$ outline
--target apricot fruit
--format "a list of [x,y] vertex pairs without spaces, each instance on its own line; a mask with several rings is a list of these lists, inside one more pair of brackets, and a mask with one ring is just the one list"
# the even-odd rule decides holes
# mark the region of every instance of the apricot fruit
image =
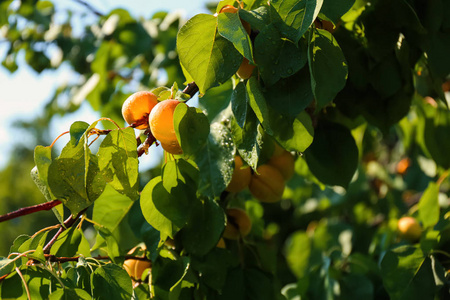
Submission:
[[225,191],[237,193],[243,190],[249,185],[251,178],[251,170],[248,166],[244,168],[242,168],[243,164],[242,158],[238,156],[235,156],[234,161],[234,168],[231,181],[229,183]]
[[257,168],[257,173],[254,173],[252,176],[249,187],[251,194],[257,199],[262,202],[268,203],[272,203],[280,201],[282,197],[284,191],[285,185],[285,181],[283,176],[278,169],[270,165],[266,164],[261,166]]
[[147,129],[149,126],[148,121],[148,117],[153,108],[158,104],[157,96],[150,92],[146,91],[140,91],[142,92],[137,92],[129,96],[125,101],[122,106],[122,114],[124,119],[128,124],[132,124],[138,122],[141,124],[135,127],[138,129]]
[[411,163],[410,159],[408,158],[402,158],[398,163],[396,167],[396,172],[401,175],[404,175],[409,167],[410,167]]
[[398,230],[399,233],[401,237],[411,242],[415,242],[415,241],[419,240],[422,232],[422,230],[421,226],[415,218],[407,216],[408,217],[403,217],[399,219],[397,224]]
[[[146,269],[150,269],[151,267],[151,262],[146,260],[134,259],[126,259],[123,265],[124,268],[132,279],[136,281],[141,280],[143,274]],[[135,251],[136,247],[127,252],[129,253],[127,254],[131,254]],[[145,249],[145,246],[141,248]]]
[[242,79],[246,79],[250,78],[252,74],[255,67],[255,65],[252,65],[250,64],[248,59],[244,58],[237,72],[235,73]]
[[227,220],[227,224],[223,233],[223,237],[228,239],[237,240],[242,237],[242,238],[246,236],[250,233],[252,225],[251,219],[248,215],[245,210],[238,208],[228,208],[226,211]]
[[226,249],[226,245],[224,239],[222,238],[220,238],[216,246],[217,248],[221,248]]
[[268,164],[278,169],[283,176],[286,181],[290,179],[294,175],[295,171],[295,162],[294,158],[290,152],[285,150],[279,155],[273,156],[272,156],[268,162]]
[[179,105],[187,105],[174,99],[169,99],[160,102],[154,107],[150,114],[149,119],[149,124],[151,131],[153,135],[161,144],[164,150],[170,153],[175,154],[181,154],[182,150],[176,135],[174,128],[173,116],[175,108]]

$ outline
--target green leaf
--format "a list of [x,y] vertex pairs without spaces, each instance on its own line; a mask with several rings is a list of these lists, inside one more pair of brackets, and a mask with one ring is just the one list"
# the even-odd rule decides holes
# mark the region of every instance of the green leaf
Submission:
[[358,149],[351,133],[347,128],[335,123],[327,123],[317,127],[315,132],[314,141],[305,153],[305,159],[312,173],[322,182],[329,185],[338,185],[346,188],[350,182],[355,172],[358,165]]
[[301,231],[298,231],[291,236],[288,241],[287,246],[287,253],[286,258],[289,266],[293,273],[300,279],[306,276],[309,264],[309,260],[311,252],[311,243],[306,233]]
[[307,107],[308,107],[313,100],[313,94],[310,83],[311,81],[308,68],[302,68],[299,72],[283,80],[281,80],[272,86],[267,88],[264,93],[265,98],[270,107],[279,113],[289,117],[289,119],[293,119],[297,116]]
[[141,194],[140,203],[142,212],[145,218],[150,225],[165,235],[171,237],[179,230],[173,222],[157,209],[154,203],[155,199],[154,197],[158,197],[160,193],[163,193],[163,196],[170,196],[164,188],[161,177],[155,177],[145,186]]
[[196,154],[205,144],[209,133],[209,123],[208,119],[200,109],[193,107],[189,107],[185,105],[179,105],[175,108],[174,115],[174,127],[176,135],[185,156],[191,156]]
[[14,260],[12,259],[2,257],[1,259],[0,257],[0,277],[10,273],[14,269],[15,265],[14,264]]
[[289,151],[303,152],[310,146],[313,141],[314,131],[311,119],[305,111],[302,112],[293,119],[291,117],[279,114],[272,108],[270,111],[270,123],[273,128],[273,136],[278,143],[285,149]]
[[138,177],[138,168],[137,145],[134,129],[130,128],[124,128],[126,129],[113,130],[107,135],[101,144],[97,153],[99,169],[106,182],[119,192],[122,194],[126,195],[132,200],[136,200],[138,197],[138,190],[139,186]]
[[[51,289],[62,288],[52,273],[43,268],[35,266],[21,266],[20,269],[23,277],[23,281],[17,272],[9,276],[1,282],[0,289],[0,299],[28,300],[27,292],[28,291],[31,299],[48,299]],[[25,287],[26,283],[27,290]]]
[[200,150],[196,155],[194,159],[200,171],[199,184],[199,193],[208,197],[214,198],[219,196],[225,189],[231,179],[233,171],[232,163],[234,160],[234,145],[232,139],[230,130],[224,125],[218,122],[211,124],[210,131],[205,147]]
[[115,264],[107,264],[96,269],[92,275],[92,279],[91,279],[93,287],[92,290],[94,299],[106,299],[110,300],[131,299],[133,291],[131,279],[126,271],[121,267]]
[[345,87],[347,76],[347,64],[344,56],[335,38],[327,30],[315,29],[311,34],[311,39],[309,43],[308,59],[311,76],[311,85],[316,101],[318,110],[325,106],[334,99],[337,93]]
[[440,211],[438,198],[439,192],[439,185],[433,182],[430,182],[427,188],[421,197],[418,206],[419,213],[419,217],[424,227],[427,228],[436,225],[439,220]]
[[225,83],[217,87],[208,90],[208,93],[199,99],[199,107],[203,109],[211,124],[217,117],[219,117],[223,110],[225,110],[229,105],[232,92],[232,88],[231,79]]
[[316,18],[322,6],[323,0],[275,0],[270,3],[275,9],[284,23],[278,24],[281,29],[282,34],[286,37],[290,39],[296,44],[308,29]]
[[246,88],[248,97],[248,101],[251,107],[255,114],[267,133],[270,135],[272,134],[271,124],[269,121],[269,109],[266,102],[265,98],[261,90],[261,87],[258,81],[255,77],[251,77],[247,82]]
[[321,9],[320,12],[324,14],[327,17],[333,22],[336,23],[339,19],[342,16],[351,8],[355,1],[356,0],[323,0],[323,4]]
[[297,44],[283,38],[278,31],[273,25],[264,27],[255,39],[255,59],[258,63],[258,68],[262,78],[266,86],[271,86],[277,82],[282,78],[286,78],[291,76],[305,66],[307,59],[307,42],[303,39]]
[[433,274],[437,270],[442,275],[444,271],[441,265],[436,269],[432,266],[432,261],[429,257],[425,257],[420,248],[408,246],[403,246],[392,250],[388,251],[381,262],[381,272],[384,285],[392,300],[405,299],[435,299],[436,292],[438,291],[442,284],[441,280]]
[[134,202],[130,198],[125,195],[118,192],[118,191],[108,184],[107,184],[103,193],[95,202],[93,209],[92,220],[99,224],[100,224],[108,229],[112,232],[114,232],[125,217],[126,217]]
[[426,112],[426,117],[424,121],[424,127],[422,136],[426,150],[436,163],[446,169],[450,168],[450,151],[450,114],[447,109],[441,108],[434,109],[429,107]]
[[254,113],[252,111],[247,115],[247,119],[245,122],[245,127],[241,128],[237,123],[235,119],[232,119],[231,124],[231,128],[232,132],[233,140],[239,153],[243,160],[255,170],[258,165],[259,157],[263,147],[263,135],[260,130],[259,123]]
[[177,46],[180,62],[199,87],[200,93],[204,94],[210,88],[227,81],[238,69],[242,61],[242,57],[234,47],[233,44],[221,36],[217,32],[217,20],[213,15],[199,14],[189,20],[180,30],[177,36]]
[[101,194],[106,184],[99,170],[97,157],[92,154],[87,144],[85,133],[87,133],[97,124],[95,123],[88,127],[88,124],[83,122],[76,122],[72,124],[70,131],[71,139],[64,148],[59,157],[54,160],[49,167],[49,171],[48,180],[50,188],[55,197],[61,200],[70,210],[74,216],[84,209],[90,206]]
[[231,107],[236,121],[238,125],[242,128],[244,127],[248,109],[248,102],[247,97],[246,86],[244,82],[240,81],[235,87],[233,90],[231,97]]
[[217,18],[218,24],[218,30],[219,34],[225,38],[230,41],[243,57],[247,58],[253,64],[252,46],[252,42],[248,34],[243,26],[238,13],[220,13]]
[[[118,261],[115,259],[121,255],[121,251],[120,251],[118,242],[112,233],[108,228],[102,226],[94,225],[95,229],[97,230],[99,235],[106,241],[107,251],[108,255],[115,264]],[[94,247],[92,248],[95,248],[95,244]],[[99,240],[98,238],[97,241]]]
[[80,229],[76,229],[76,226],[72,226],[70,229],[66,230],[60,235],[51,248],[50,254],[60,257],[72,257],[76,255],[80,254],[86,257],[90,257],[90,247],[88,242],[83,233]]
[[201,202],[198,202],[192,209],[192,214],[185,227],[180,233],[183,246],[190,253],[201,256],[207,253],[216,246],[222,234],[225,227],[225,216],[223,210],[214,200],[205,199]]
[[157,297],[161,297],[161,295],[165,295],[164,299],[172,299],[169,296],[171,290],[178,285],[185,275],[190,266],[188,257],[184,256],[177,260],[173,260],[163,257],[159,257],[154,263],[152,267],[152,283],[155,288],[155,294]]
[[84,290],[77,288],[72,289],[68,288],[63,288],[65,289],[57,290],[51,293],[48,299],[51,300],[66,300],[75,299],[90,300],[93,298],[92,297],[89,293]]
[[220,291],[225,283],[228,269],[232,262],[233,258],[230,252],[224,249],[215,248],[209,252],[205,255],[200,257],[192,256],[192,268],[202,274],[202,281],[207,285],[212,288],[216,290]]

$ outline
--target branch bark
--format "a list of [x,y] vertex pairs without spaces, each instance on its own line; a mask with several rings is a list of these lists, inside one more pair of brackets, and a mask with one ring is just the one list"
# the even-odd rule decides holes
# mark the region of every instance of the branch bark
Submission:
[[44,210],[49,210],[58,205],[61,204],[61,200],[52,200],[52,201],[32,206],[22,208],[4,215],[0,216],[0,222],[6,221],[11,219],[30,214],[36,212]]

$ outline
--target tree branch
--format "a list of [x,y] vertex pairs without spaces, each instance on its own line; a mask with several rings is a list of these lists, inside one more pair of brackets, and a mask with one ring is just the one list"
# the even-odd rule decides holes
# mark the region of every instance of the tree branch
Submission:
[[78,3],[85,7],[90,11],[96,15],[103,18],[104,14],[100,12],[88,3],[82,0],[73,0],[73,1]]
[[22,208],[4,215],[0,216],[0,222],[6,221],[12,219],[22,216],[30,214],[36,212],[45,210],[49,210],[58,205],[61,204],[61,200],[52,200],[52,201],[32,206]]
[[48,254],[50,251],[50,249],[52,246],[56,241],[60,234],[70,227],[78,220],[81,215],[83,215],[87,208],[86,208],[79,212],[75,218],[72,217],[72,215],[67,218],[64,222],[64,226],[61,226],[57,233],[55,234],[51,240],[47,243],[43,249],[44,253]]

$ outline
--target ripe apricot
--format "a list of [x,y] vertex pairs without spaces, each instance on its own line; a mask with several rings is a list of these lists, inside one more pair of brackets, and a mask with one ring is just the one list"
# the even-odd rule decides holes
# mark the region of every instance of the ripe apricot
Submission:
[[403,217],[399,219],[397,224],[398,228],[398,231],[401,237],[411,242],[414,242],[420,239],[422,229],[420,225],[416,219],[412,217],[406,216],[408,217]]
[[266,164],[261,166],[257,168],[257,173],[253,174],[250,183],[249,187],[250,191],[254,197],[262,202],[273,203],[281,200],[284,191],[285,185],[284,177],[283,176],[278,169],[270,165]]
[[243,190],[249,185],[251,178],[251,172],[250,167],[248,167],[242,168],[243,164],[242,158],[238,156],[235,156],[234,161],[234,169],[233,173],[232,178],[226,189],[226,191],[237,193]]
[[237,72],[237,75],[242,79],[246,79],[250,78],[252,74],[255,67],[255,65],[252,65],[250,64],[248,59],[244,58]]
[[135,128],[139,129],[146,129],[149,127],[148,122],[148,117],[154,106],[158,104],[157,96],[150,92],[146,91],[140,91],[142,92],[137,92],[129,96],[125,101],[122,106],[122,114],[124,119],[128,124],[132,124],[137,122],[142,123]]
[[151,131],[154,137],[159,140],[163,149],[170,153],[175,154],[181,154],[182,150],[181,148],[174,129],[173,116],[175,108],[179,105],[187,105],[176,100],[170,99],[159,102],[153,109],[150,114],[149,119],[149,123]]
[[285,150],[280,154],[282,155],[272,156],[268,163],[270,165],[278,169],[283,176],[285,180],[289,180],[294,175],[295,171],[295,162],[294,158],[291,153]]
[[409,167],[410,167],[411,162],[409,158],[404,158],[400,160],[397,165],[396,168],[397,173],[401,175],[404,175]]
[[226,245],[224,239],[222,238],[220,238],[216,246],[216,247],[226,249]]
[[[143,272],[147,269],[151,268],[151,262],[146,260],[134,259],[126,259],[123,265],[124,268],[132,279],[138,281],[136,280],[141,280]],[[129,253],[127,254],[131,254],[135,251],[136,247],[127,252]],[[145,249],[145,246],[141,248]]]
[[228,208],[226,211],[227,220],[227,224],[224,231],[223,236],[224,238],[236,240],[249,234],[251,230],[252,224],[251,220],[245,210],[238,208]]

